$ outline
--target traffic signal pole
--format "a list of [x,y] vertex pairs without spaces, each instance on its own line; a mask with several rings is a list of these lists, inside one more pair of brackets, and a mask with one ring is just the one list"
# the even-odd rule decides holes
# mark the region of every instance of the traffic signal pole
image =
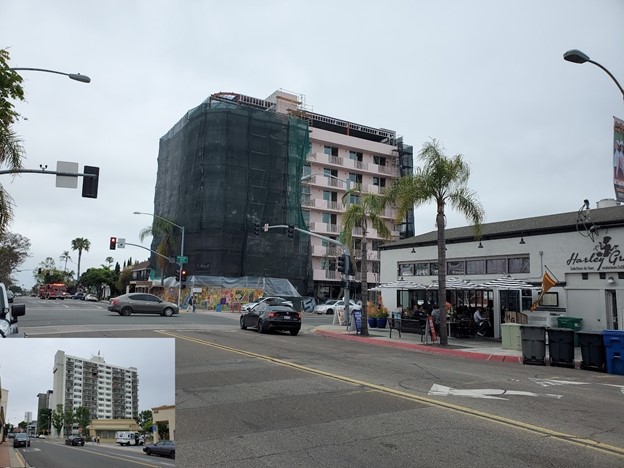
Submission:
[[347,329],[350,325],[350,291],[349,278],[350,252],[347,246],[336,240],[328,237],[289,225],[279,225],[267,226],[265,223],[264,230],[265,232],[271,229],[281,228],[292,229],[309,236],[319,238],[333,244],[337,245],[341,247],[345,256],[344,277],[344,286],[345,317]]

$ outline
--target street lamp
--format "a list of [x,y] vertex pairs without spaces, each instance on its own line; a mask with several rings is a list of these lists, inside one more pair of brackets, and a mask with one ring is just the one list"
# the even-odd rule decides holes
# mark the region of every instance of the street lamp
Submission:
[[89,76],[79,74],[67,73],[47,69],[35,68],[10,68],[11,71],[37,71],[58,74],[68,76],[70,79],[81,82],[86,83],[90,83],[91,80]]
[[333,175],[319,172],[315,172],[317,173],[313,173],[303,176],[302,176],[300,180],[303,181],[307,180],[313,177],[313,176],[320,175],[334,179],[345,183],[346,185],[346,190],[349,191],[351,182],[349,179],[343,179]]
[[[176,227],[181,229],[181,245],[180,258],[178,263],[180,267],[180,272],[182,271],[183,267],[182,257],[184,256],[184,245],[185,231],[185,227],[177,224],[161,216],[150,213],[136,211],[132,213],[139,215],[139,214],[151,216],[155,218],[159,219]],[[181,300],[181,296],[182,282],[180,276],[178,276],[178,299],[177,303],[180,307]],[[161,281],[162,284],[162,278]]]
[[563,56],[564,60],[574,63],[582,64],[588,62],[593,64],[597,66],[607,73],[617,86],[622,94],[624,99],[624,90],[617,80],[608,69],[603,66],[597,62],[592,60],[585,54],[579,50],[573,49],[564,53]]

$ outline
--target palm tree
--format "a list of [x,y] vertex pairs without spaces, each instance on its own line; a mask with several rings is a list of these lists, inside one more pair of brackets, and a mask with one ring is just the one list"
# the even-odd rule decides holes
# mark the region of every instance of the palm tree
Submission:
[[361,266],[360,270],[361,278],[362,312],[362,317],[361,334],[368,337],[367,314],[368,291],[367,276],[368,269],[367,246],[367,237],[370,228],[375,229],[378,235],[386,239],[390,237],[390,231],[381,215],[383,214],[386,204],[386,199],[382,196],[370,193],[366,193],[362,194],[359,186],[346,192],[342,199],[344,205],[347,205],[351,199],[355,196],[357,201],[349,205],[342,217],[342,222],[343,228],[342,235],[346,244],[351,247],[353,243],[353,230],[360,227],[362,231],[362,245]]
[[71,258],[69,252],[70,251],[63,251],[63,252],[59,258],[60,261],[65,263],[64,266],[64,271],[66,271],[67,261],[72,259]]
[[388,200],[395,203],[397,208],[396,219],[401,221],[410,209],[432,201],[437,205],[436,223],[437,229],[438,257],[438,304],[442,311],[440,315],[440,345],[448,345],[448,340],[446,322],[446,285],[445,208],[447,204],[459,211],[473,224],[475,237],[479,237],[482,222],[484,218],[484,210],[474,191],[467,188],[467,184],[471,170],[460,154],[450,157],[444,156],[443,149],[436,139],[431,141],[424,143],[418,157],[423,163],[422,167],[417,168],[414,175],[398,179],[389,189],[386,193]]
[[109,256],[105,258],[105,260],[106,264],[102,266],[105,268],[109,269],[111,268],[113,263],[114,263],[114,258],[110,256]]
[[[154,218],[152,226],[143,228],[138,235],[141,242],[150,236],[160,240],[155,250],[160,254],[166,257],[170,257],[176,244],[174,233],[174,225],[162,219]],[[168,262],[158,254],[156,261],[161,273],[161,282],[164,277],[164,272],[168,265]]]
[[78,250],[77,275],[77,284],[80,280],[80,272],[81,258],[83,250],[87,252],[89,251],[91,245],[89,240],[85,238],[77,238],[71,241],[71,246],[72,250]]

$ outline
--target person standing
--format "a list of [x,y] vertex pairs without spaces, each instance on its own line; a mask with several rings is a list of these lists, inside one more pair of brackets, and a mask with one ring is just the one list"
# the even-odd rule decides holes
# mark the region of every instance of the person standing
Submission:
[[196,296],[194,294],[191,299],[192,311],[194,313],[196,312],[197,300]]

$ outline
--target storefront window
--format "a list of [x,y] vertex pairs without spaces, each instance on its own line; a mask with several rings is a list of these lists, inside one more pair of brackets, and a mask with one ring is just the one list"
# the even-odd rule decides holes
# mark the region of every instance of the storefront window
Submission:
[[508,271],[511,275],[511,273],[530,273],[530,263],[528,255],[527,257],[517,257],[508,259]]
[[506,259],[502,258],[500,259],[488,259],[486,262],[486,274],[503,274],[507,273],[506,268]]
[[414,264],[409,263],[411,264],[399,264],[399,276],[413,276],[414,272],[414,268],[413,270]]
[[469,275],[481,274],[485,274],[486,269],[485,268],[485,260],[466,260],[466,274]]
[[465,262],[463,261],[451,261],[447,262],[447,274],[452,275],[461,275],[465,274]]
[[416,263],[415,266],[415,275],[418,276],[425,276],[429,275],[429,263]]
[[435,276],[433,275],[438,275],[438,264],[437,262],[433,262],[429,264],[430,266],[430,275]]

